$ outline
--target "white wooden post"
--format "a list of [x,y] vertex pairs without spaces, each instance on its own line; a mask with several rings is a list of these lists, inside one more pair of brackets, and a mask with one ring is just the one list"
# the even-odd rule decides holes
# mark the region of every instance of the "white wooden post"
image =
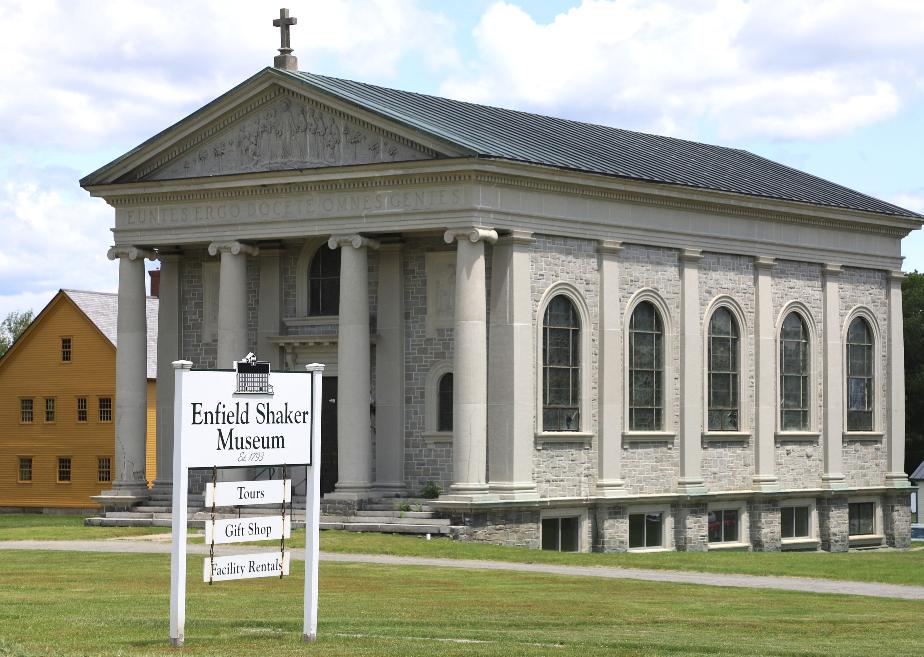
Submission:
[[314,363],[306,366],[306,370],[311,372],[311,389],[312,393],[311,410],[311,464],[308,468],[306,479],[306,516],[304,610],[303,641],[314,642],[317,634],[319,540],[319,516],[321,451],[321,424],[322,378],[325,365]]
[[188,472],[184,464],[181,435],[182,411],[181,401],[182,397],[183,376],[194,366],[192,362],[180,360],[172,363],[175,373],[174,418],[173,486],[172,505],[171,597],[170,602],[170,644],[175,647],[183,646],[184,640],[186,579],[187,504]]

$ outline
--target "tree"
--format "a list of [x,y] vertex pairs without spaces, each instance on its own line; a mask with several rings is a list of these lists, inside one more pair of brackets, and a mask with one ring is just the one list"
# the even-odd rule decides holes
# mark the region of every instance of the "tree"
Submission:
[[916,271],[907,275],[902,284],[906,398],[906,451],[905,468],[907,473],[911,473],[924,459],[924,274]]
[[32,310],[27,310],[22,312],[12,311],[7,316],[0,324],[0,356],[4,355],[13,343],[25,330],[33,320],[33,314]]

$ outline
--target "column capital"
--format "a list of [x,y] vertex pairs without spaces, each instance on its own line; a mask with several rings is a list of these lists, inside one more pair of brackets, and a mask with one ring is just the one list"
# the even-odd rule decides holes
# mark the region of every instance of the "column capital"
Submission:
[[597,247],[598,253],[602,255],[619,255],[623,250],[623,244],[621,241],[613,240],[598,240]]
[[112,260],[126,258],[133,261],[139,259],[157,260],[157,256],[151,251],[137,247],[128,245],[116,245],[109,248],[107,252],[107,259]]
[[216,241],[209,244],[208,249],[209,255],[214,256],[220,253],[230,253],[233,255],[238,255],[242,254],[254,256],[258,255],[259,251],[258,247],[240,242],[235,240],[227,241]]
[[444,234],[444,240],[448,245],[457,240],[468,239],[471,243],[476,243],[480,241],[484,241],[494,244],[498,239],[498,234],[494,229],[483,227],[474,226],[470,228],[454,229],[448,229]]
[[365,247],[373,249],[377,249],[381,246],[379,241],[359,234],[343,234],[339,235],[332,235],[327,242],[329,249],[335,249],[342,247],[350,246],[356,249]]
[[775,258],[767,256],[758,256],[754,258],[754,265],[755,269],[760,270],[771,270],[775,268],[777,263]]
[[703,258],[703,252],[699,249],[682,249],[679,257],[681,262],[688,264],[698,264]]
[[822,265],[822,271],[823,275],[827,278],[836,278],[840,276],[843,272],[842,265],[835,263],[826,263]]
[[898,270],[893,270],[888,272],[887,276],[890,281],[896,281],[900,284],[906,277],[906,273],[902,271]]

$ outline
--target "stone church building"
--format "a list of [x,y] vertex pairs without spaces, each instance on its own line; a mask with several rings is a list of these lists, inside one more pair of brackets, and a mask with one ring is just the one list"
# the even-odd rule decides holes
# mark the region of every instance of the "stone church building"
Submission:
[[[326,365],[322,477],[325,496],[358,505],[372,498],[414,496],[431,480],[443,490],[435,505],[478,540],[563,550],[844,549],[864,545],[909,545],[910,509],[905,456],[900,242],[924,217],[744,151],[450,100],[297,71],[293,57],[285,52],[269,67],[81,181],[83,187],[115,208],[113,259],[120,260],[114,499],[130,503],[146,496],[144,461],[146,356],[144,258],[161,261],[157,362],[158,464],[172,463],[173,360],[186,359],[201,368],[226,368],[250,351],[284,371],[318,361]],[[171,469],[159,467],[154,489],[170,489]]]

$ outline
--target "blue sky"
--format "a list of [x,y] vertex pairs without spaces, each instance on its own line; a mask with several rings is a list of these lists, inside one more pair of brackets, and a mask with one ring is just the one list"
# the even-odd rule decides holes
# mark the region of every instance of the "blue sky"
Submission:
[[[104,258],[111,241],[112,209],[79,188],[76,181],[271,63],[279,37],[271,22],[283,3],[299,21],[291,35],[301,69],[401,88],[742,148],[919,212],[924,212],[924,108],[924,1],[909,0],[849,0],[604,0],[566,1],[288,0],[284,3],[229,0],[0,0],[0,217],[6,230],[0,249],[0,319],[12,310],[41,309],[59,287],[115,291],[118,267]],[[905,270],[924,270],[924,237],[919,230],[904,241]]]

